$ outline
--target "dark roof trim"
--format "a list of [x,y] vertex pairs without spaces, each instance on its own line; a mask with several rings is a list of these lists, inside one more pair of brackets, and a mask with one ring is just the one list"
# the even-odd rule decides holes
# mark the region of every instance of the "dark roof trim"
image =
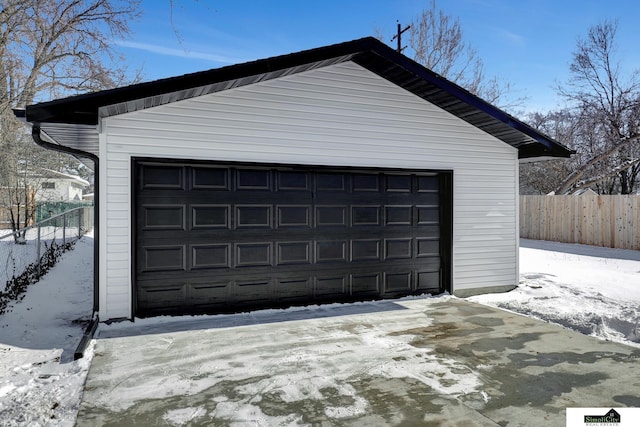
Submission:
[[348,42],[236,65],[118,88],[66,98],[28,106],[26,110],[26,120],[35,123],[60,123],[84,125],[97,125],[99,117],[124,113],[267,80],[316,68],[348,61],[352,61],[449,112],[518,149],[520,158],[567,157],[574,153],[558,142],[403,55],[374,38],[369,37]]
[[[505,112],[482,99],[456,84],[444,78],[438,74],[392,49],[385,54],[394,56],[393,61],[403,68],[428,81],[439,88],[463,102],[476,109],[489,115],[495,119],[524,134],[532,138],[545,146],[549,151],[560,148],[556,146],[562,145]],[[567,149],[569,155],[574,153]],[[359,62],[356,57],[355,62]]]
[[55,100],[27,106],[26,111],[27,122],[73,123],[97,125],[98,121],[98,108],[140,99],[150,98],[161,95],[185,91],[222,82],[229,82],[231,88],[234,82],[249,77],[254,77],[255,82],[266,80],[265,75],[272,75],[278,73],[276,77],[302,71],[321,66],[348,61],[358,50],[351,47],[369,39],[363,39],[336,45],[310,50],[204,71],[90,93]]

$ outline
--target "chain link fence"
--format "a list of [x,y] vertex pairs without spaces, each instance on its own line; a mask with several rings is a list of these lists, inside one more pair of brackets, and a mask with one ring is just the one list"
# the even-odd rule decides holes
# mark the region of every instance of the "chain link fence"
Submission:
[[29,284],[37,282],[56,262],[62,253],[71,248],[74,243],[87,232],[93,228],[94,220],[94,211],[92,205],[73,209],[58,215],[53,216],[24,229],[13,232],[9,230],[0,230],[0,255],[0,315],[9,301],[19,299]]
[[37,202],[35,209],[35,221],[40,222],[53,216],[59,215],[61,214],[79,207],[93,206],[93,201],[60,201],[58,202]]

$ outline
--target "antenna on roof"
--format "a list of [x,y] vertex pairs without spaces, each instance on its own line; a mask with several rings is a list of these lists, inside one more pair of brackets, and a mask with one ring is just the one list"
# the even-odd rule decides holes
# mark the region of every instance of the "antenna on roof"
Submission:
[[397,39],[397,49],[398,53],[402,53],[402,51],[408,46],[402,46],[401,38],[402,34],[411,28],[410,24],[409,26],[408,24],[403,30],[399,21],[397,19],[397,34],[392,37],[391,42],[392,42]]

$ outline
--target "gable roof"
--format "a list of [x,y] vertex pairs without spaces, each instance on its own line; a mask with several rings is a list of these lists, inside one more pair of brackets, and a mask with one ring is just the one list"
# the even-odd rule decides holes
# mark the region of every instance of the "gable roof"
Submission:
[[44,178],[60,180],[68,181],[73,182],[84,187],[88,187],[90,184],[90,182],[80,177],[80,176],[68,174],[45,168],[41,168],[39,172],[31,174],[30,178]]
[[344,62],[351,61],[375,73],[385,79],[430,102],[518,149],[520,159],[535,160],[552,157],[569,157],[573,152],[558,142],[403,55],[373,37],[362,39],[221,68],[60,99],[27,106],[25,112],[16,111],[16,115],[38,126],[45,140],[96,155],[98,151],[98,132],[96,127],[100,118],[139,110],[263,81]]

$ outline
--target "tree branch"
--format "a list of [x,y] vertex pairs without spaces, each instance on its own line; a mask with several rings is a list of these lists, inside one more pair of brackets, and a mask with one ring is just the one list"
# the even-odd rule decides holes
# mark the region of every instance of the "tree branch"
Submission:
[[[589,167],[607,158],[617,151],[635,141],[640,140],[640,135],[635,135],[621,140],[611,148],[597,154],[584,163],[566,178],[555,191],[556,194],[564,194],[571,190],[575,185],[587,171]],[[634,163],[625,168],[620,170],[628,169],[626,168],[633,166]],[[606,174],[605,178],[616,173],[611,174]],[[595,182],[602,181],[603,178]]]

